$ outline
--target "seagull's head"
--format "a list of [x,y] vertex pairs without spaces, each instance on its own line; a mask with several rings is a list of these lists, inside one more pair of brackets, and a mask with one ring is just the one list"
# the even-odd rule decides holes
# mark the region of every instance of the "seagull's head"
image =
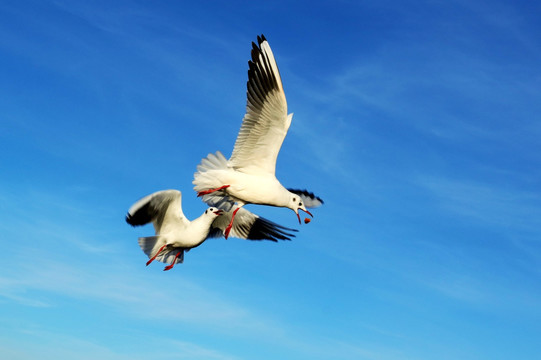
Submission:
[[210,216],[217,217],[223,215],[224,211],[223,210],[218,208],[211,207],[206,210],[205,209],[205,214],[207,214]]
[[299,210],[301,210],[305,212],[312,217],[314,216],[306,209],[306,208],[304,203],[302,199],[298,194],[292,193],[290,191],[290,195],[289,202],[287,206],[287,207],[291,209],[296,213],[299,223],[300,225],[301,223],[301,218],[300,220]]

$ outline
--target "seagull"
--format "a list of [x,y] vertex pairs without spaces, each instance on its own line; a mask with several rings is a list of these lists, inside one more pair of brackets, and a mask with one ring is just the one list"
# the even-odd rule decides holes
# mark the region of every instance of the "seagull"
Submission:
[[[156,236],[140,237],[138,243],[142,250],[149,258],[147,266],[155,260],[170,264],[164,268],[164,271],[171,270],[176,263],[182,263],[184,258],[184,252],[200,245],[207,239],[223,236],[227,225],[231,222],[232,212],[214,207],[209,208],[199,217],[191,221],[184,216],[181,203],[182,195],[179,190],[162,190],[143,197],[131,206],[126,217],[126,222],[133,226],[140,226],[153,222]],[[295,235],[289,232],[297,230],[287,228],[252,213],[244,209],[236,217],[231,232],[232,236],[244,239],[255,240],[270,240],[276,242],[280,240],[288,240]]]
[[275,172],[277,156],[291,123],[293,114],[287,114],[287,103],[278,67],[270,47],[265,37],[262,35],[257,37],[258,45],[252,42],[251,59],[249,63],[247,90],[247,103],[246,112],[231,156],[228,161],[221,152],[211,153],[201,161],[194,176],[193,184],[198,196],[206,203],[229,211],[234,208],[230,223],[223,234],[227,238],[233,226],[233,220],[240,208],[247,204],[267,205],[292,209],[296,214],[300,224],[299,209],[314,217],[307,209],[322,205],[324,200],[305,190],[287,189],[276,179]]

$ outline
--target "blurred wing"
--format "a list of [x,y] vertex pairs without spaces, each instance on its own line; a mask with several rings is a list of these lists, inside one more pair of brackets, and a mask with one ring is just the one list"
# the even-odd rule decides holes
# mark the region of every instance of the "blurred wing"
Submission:
[[306,190],[292,189],[286,189],[289,191],[298,195],[302,200],[306,208],[314,208],[320,206],[324,204],[324,202],[321,198]]
[[[204,191],[215,187],[216,181],[219,176],[220,172],[224,173],[229,171],[228,161],[220,151],[215,152],[217,153],[210,153],[207,157],[202,159],[200,164],[197,166],[197,170],[194,174],[194,179],[192,182],[194,185],[194,190],[197,192]],[[228,211],[232,208],[234,202],[227,194],[225,190],[219,190],[206,194],[202,195],[201,199],[210,206],[219,208]]]
[[[141,237],[138,242],[140,247],[146,255],[150,258],[154,256],[158,250],[162,248],[162,246],[166,244],[165,238],[161,236],[151,236],[149,237]],[[166,248],[161,251],[158,255],[155,260],[165,263],[170,264],[175,260],[175,264],[183,262],[184,258],[184,251],[188,251],[185,249],[176,247],[174,248]],[[179,257],[175,256],[180,252]]]
[[268,173],[274,174],[278,154],[291,122],[292,114],[287,115],[287,104],[278,68],[270,47],[263,34],[258,40],[259,47],[252,42],[251,60],[249,64],[247,88],[247,109],[234,148],[229,164],[237,170],[242,172],[255,174]]
[[[244,208],[240,208],[235,217],[230,235],[238,238],[252,240],[269,240],[273,241],[284,240],[290,240],[296,236],[292,233],[298,230],[288,228],[275,223],[252,213]],[[218,237],[222,236],[232,217],[232,210],[216,218],[212,224],[210,233],[208,237]]]
[[190,223],[183,214],[181,202],[181,192],[177,190],[164,190],[146,196],[139,200],[131,206],[126,217],[126,222],[131,225],[134,226],[144,225],[148,223],[153,222],[156,229],[160,229],[164,222],[168,222],[179,221],[185,224]]
[[[169,249],[166,251],[162,251],[158,257],[156,259],[157,261],[168,264],[172,264],[175,260],[174,264],[183,263],[184,259],[184,252],[188,250],[186,250],[181,248],[172,248],[174,249]],[[180,252],[179,256],[177,258],[177,253],[178,253]]]

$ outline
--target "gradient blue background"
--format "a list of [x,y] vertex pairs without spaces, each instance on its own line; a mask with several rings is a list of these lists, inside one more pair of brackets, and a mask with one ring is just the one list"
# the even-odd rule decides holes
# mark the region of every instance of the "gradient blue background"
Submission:
[[[1,1],[0,8],[0,352],[5,359],[159,359],[538,359],[541,352],[541,36],[541,6],[535,1],[345,1],[267,2],[59,1]],[[127,210],[140,196],[171,187],[183,191],[184,214],[193,219],[207,208],[192,191],[192,175],[201,158],[219,149],[229,157],[243,116],[250,44],[261,33],[266,35],[278,61],[293,121],[278,160],[277,175],[285,186],[307,188],[326,200],[310,224],[299,226],[291,210],[248,206],[250,210],[300,231],[294,241],[277,243],[213,239],[186,254],[185,263],[165,273],[161,263],[145,267],[146,258],[137,245],[137,237],[153,234],[151,227],[133,229],[123,221]]]

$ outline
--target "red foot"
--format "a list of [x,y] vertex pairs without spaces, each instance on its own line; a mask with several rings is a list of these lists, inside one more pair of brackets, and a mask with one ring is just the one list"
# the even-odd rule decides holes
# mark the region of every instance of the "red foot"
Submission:
[[225,189],[231,186],[229,185],[226,185],[213,189],[204,190],[197,193],[197,195],[198,197],[215,192],[221,190]]
[[171,264],[165,267],[164,270],[164,271],[168,271],[168,270],[172,269],[175,264],[177,259],[179,256],[183,251],[183,250],[179,251],[178,251],[174,259]]
[[155,260],[156,258],[167,245],[166,243],[165,245],[163,245],[153,257],[148,261],[147,262],[146,264],[147,266]]
[[234,219],[236,214],[240,208],[240,207],[233,211],[232,217],[230,222],[226,228],[224,234],[225,239],[228,239],[229,234],[232,228]]

